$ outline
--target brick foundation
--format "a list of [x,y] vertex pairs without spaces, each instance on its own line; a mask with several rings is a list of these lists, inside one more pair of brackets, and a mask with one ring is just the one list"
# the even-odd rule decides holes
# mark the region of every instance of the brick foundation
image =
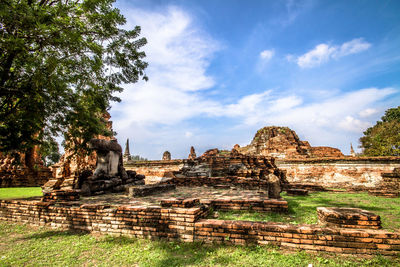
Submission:
[[212,220],[201,220],[195,223],[195,240],[200,240],[209,243],[222,243],[239,245],[250,244],[271,244],[293,249],[302,249],[310,251],[319,251],[340,253],[347,254],[367,254],[400,255],[400,233],[394,233],[381,230],[333,228],[326,228],[314,225],[294,225],[265,222],[233,221],[217,220]]
[[55,228],[74,230],[81,230],[96,233],[104,233],[114,235],[124,235],[134,237],[156,239],[161,238],[169,240],[181,240],[187,242],[193,242],[194,238],[194,222],[205,215],[208,211],[203,207],[198,207],[185,209],[179,208],[164,208],[157,206],[152,207],[132,206],[118,206],[118,207],[99,205],[86,204],[79,206],[74,206],[72,202],[66,203],[61,206],[52,204],[48,202],[19,201],[11,200],[8,201],[4,200],[0,202],[0,220],[28,223],[32,225],[43,226],[49,226]]
[[123,235],[142,238],[156,239],[177,240],[188,242],[198,241],[233,244],[272,244],[289,248],[340,253],[396,255],[400,255],[400,233],[382,230],[362,229],[330,228],[321,227],[317,225],[295,225],[265,222],[213,220],[203,219],[209,211],[202,205],[198,206],[198,202],[194,198],[186,203],[192,203],[195,207],[185,208],[173,206],[185,205],[183,200],[173,201],[169,207],[151,206],[147,207],[137,206],[113,206],[86,204],[79,206],[75,206],[74,202],[60,202],[56,204],[49,202],[13,200],[0,200],[0,220],[28,223],[34,225],[73,230],[82,230],[97,233],[103,233],[113,235]]
[[288,204],[286,200],[280,199],[244,199],[240,200],[222,199],[215,199],[213,200],[201,200],[201,203],[211,206],[215,210],[221,210],[225,211],[234,210],[250,210],[262,212],[288,212]]

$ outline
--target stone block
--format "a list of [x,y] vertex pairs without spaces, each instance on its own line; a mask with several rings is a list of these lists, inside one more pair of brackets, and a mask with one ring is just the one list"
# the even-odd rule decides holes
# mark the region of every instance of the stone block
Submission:
[[128,187],[128,196],[131,197],[141,197],[150,195],[155,194],[160,192],[164,192],[177,189],[175,188],[177,187],[173,184],[156,184],[152,185],[148,185],[134,186]]
[[328,226],[343,228],[364,228],[377,229],[381,228],[380,216],[368,211],[360,209],[354,208],[348,208],[326,207],[318,207],[317,211],[319,222]]

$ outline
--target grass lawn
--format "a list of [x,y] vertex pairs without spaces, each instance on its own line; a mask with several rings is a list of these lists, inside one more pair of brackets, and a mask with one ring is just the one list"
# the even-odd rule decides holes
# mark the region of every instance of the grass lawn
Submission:
[[308,254],[304,252],[287,252],[275,247],[210,245],[198,243],[181,243],[144,240],[122,237],[97,236],[84,233],[53,230],[49,228],[35,228],[20,224],[5,222],[0,222],[0,266],[132,266],[238,266],[307,266],[311,263],[316,266],[400,266],[400,259],[381,257],[365,258],[358,256],[341,256],[330,254]]
[[386,198],[368,195],[368,193],[347,193],[325,192],[314,192],[307,196],[287,196],[285,192],[280,195],[289,203],[289,214],[267,213],[261,213],[249,211],[218,211],[218,219],[229,220],[271,221],[276,222],[285,222],[295,224],[314,224],[318,222],[316,207],[324,206],[327,207],[351,207],[365,209],[377,214],[381,216],[382,225],[383,229],[392,230],[400,229],[400,198]]
[[40,187],[13,187],[11,188],[0,188],[0,199],[6,199],[25,198],[38,196],[42,196],[42,191]]

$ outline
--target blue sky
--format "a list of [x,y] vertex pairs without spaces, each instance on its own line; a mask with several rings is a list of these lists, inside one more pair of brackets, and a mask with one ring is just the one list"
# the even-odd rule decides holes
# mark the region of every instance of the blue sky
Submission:
[[149,81],[126,85],[124,92],[120,96],[123,102],[113,104],[111,111],[114,129],[121,144],[130,137],[131,152],[152,159],[161,159],[164,150],[170,151],[173,158],[186,158],[192,145],[199,154],[210,148],[230,149],[237,143],[242,146],[250,143],[256,131],[265,126],[287,126],[295,130],[301,139],[309,141],[312,146],[330,146],[340,148],[345,154],[349,154],[350,142],[356,148],[363,131],[374,124],[383,114],[386,109],[400,105],[400,1],[255,1],[223,0],[173,1],[117,1],[116,5],[127,18],[126,28],[132,28],[136,25],[142,26],[142,36],[147,38],[148,43],[144,49],[147,55]]

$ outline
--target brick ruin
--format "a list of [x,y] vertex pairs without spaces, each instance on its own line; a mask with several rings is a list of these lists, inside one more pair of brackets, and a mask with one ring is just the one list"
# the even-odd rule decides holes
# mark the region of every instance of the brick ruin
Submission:
[[[218,220],[206,218],[212,211],[251,210],[259,212],[288,212],[288,204],[279,194],[297,181],[303,182],[310,178],[295,179],[309,169],[306,165],[316,168],[307,174],[311,177],[330,164],[336,168],[342,167],[354,176],[370,172],[379,164],[381,179],[366,180],[382,191],[392,188],[400,189],[400,158],[361,159],[356,157],[345,157],[338,149],[321,147],[313,148],[305,141],[300,141],[295,132],[283,127],[267,127],[259,131],[251,144],[242,148],[237,145],[230,151],[208,150],[201,157],[196,156],[195,149],[191,147],[189,158],[184,160],[172,160],[166,154],[162,161],[133,162],[128,160],[123,164],[122,148],[110,139],[97,139],[92,145],[97,151],[84,159],[86,168],[82,173],[66,155],[53,169],[56,176],[44,186],[44,197],[40,200],[0,200],[0,220],[24,222],[30,224],[72,230],[81,230],[97,233],[174,241],[236,244],[234,245],[254,244],[263,245],[272,244],[287,248],[350,254],[400,255],[400,234],[380,229],[380,220],[379,216],[363,210],[345,208],[323,207],[317,209],[319,223],[312,225],[293,225],[285,223]],[[173,197],[160,199],[157,203],[147,205],[94,203],[84,196],[88,191],[92,195],[114,192],[122,192],[118,197],[132,200],[178,190],[182,187],[197,188],[204,187],[208,190],[251,190],[259,195],[240,199],[225,197],[209,199],[198,198],[195,194],[189,198]],[[327,184],[321,181],[331,181],[331,185],[338,185],[336,176],[328,176],[320,180],[310,181],[310,188],[324,188]],[[307,195],[307,188],[295,189],[293,194]],[[372,165],[359,172],[355,167],[366,163]],[[146,174],[146,185],[135,185],[135,180],[143,182],[144,176],[136,173]],[[353,181],[347,180],[341,186]]]
[[89,195],[102,194],[112,192],[120,192],[125,191],[130,186],[137,184],[143,184],[144,176],[135,174],[137,172],[126,172],[123,166],[123,160],[122,149],[115,139],[112,140],[98,139],[93,138],[89,143],[89,147],[95,150],[96,160],[96,167],[93,171],[88,169],[80,170],[78,169],[75,175],[66,177],[62,175],[58,178],[49,180],[42,188],[43,190],[45,200],[50,200],[59,193],[60,196],[67,196],[67,191],[72,195],[76,195],[77,192],[82,195]]
[[327,226],[336,227],[346,228],[369,229],[381,229],[381,223],[380,216],[368,211],[356,208],[349,208],[327,207],[318,207],[317,211],[319,222]]
[[259,212],[285,212],[286,201],[278,199],[266,199],[260,202],[250,199],[231,201],[226,199],[216,200],[206,202],[195,198],[169,198],[160,200],[158,205],[149,206],[133,205],[120,205],[80,203],[73,201],[43,202],[36,200],[0,200],[0,220],[28,223],[32,225],[47,226],[58,229],[86,231],[94,233],[152,239],[162,239],[170,241],[195,242],[241,245],[275,245],[289,249],[348,254],[375,254],[395,256],[400,255],[400,233],[377,229],[380,224],[379,217],[366,211],[349,210],[326,208],[318,208],[320,223],[309,225],[296,225],[284,223],[221,220],[206,218],[210,211],[221,210],[253,209]]
[[400,157],[344,157],[340,158],[320,158],[298,159],[277,159],[276,164],[281,170],[286,172],[287,181],[292,184],[306,184],[312,186],[327,188],[341,188],[359,190],[371,190],[380,188],[386,174],[384,173],[392,173],[396,168],[400,168]]
[[193,146],[191,146],[190,151],[190,155],[189,153],[188,159],[191,159],[192,160],[196,158],[197,156],[195,150]]
[[[385,173],[392,173],[395,168],[400,168],[400,157],[363,157],[357,156],[352,148],[352,156],[344,156],[338,149],[329,147],[313,147],[306,141],[301,141],[295,132],[287,127],[278,127],[272,126],[259,129],[250,145],[243,147],[236,144],[232,151],[238,154],[259,157],[263,156],[270,157],[274,157],[276,166],[283,171],[285,171],[287,180],[290,184],[299,188],[315,190],[324,190],[324,188],[344,188],[350,190],[370,190],[379,189],[380,185],[384,178]],[[136,163],[132,162],[126,162],[127,169],[133,170],[143,174],[153,181],[157,181],[164,177],[171,177],[172,173],[181,169],[185,163],[185,160],[171,160],[165,161],[161,160]],[[195,149],[191,147],[189,159],[196,159]]]
[[308,141],[301,141],[297,135],[296,132],[287,127],[283,127],[269,126],[270,127],[265,127],[257,131],[251,143],[247,146],[241,148],[237,148],[240,153],[250,155],[267,156],[282,159],[299,159],[310,158],[333,157],[342,157],[344,156],[339,149],[330,147],[311,147]]
[[7,155],[0,152],[0,187],[28,187],[41,186],[48,181],[48,180],[52,175],[50,168],[46,167],[41,159],[40,155],[38,151],[38,147],[35,147],[27,153],[19,153],[15,156],[16,155]]
[[369,193],[372,195],[387,197],[394,197],[392,198],[400,197],[400,168],[396,168],[392,171],[394,172],[384,173],[382,175],[382,179],[381,183],[377,186],[377,188],[373,190],[369,190]]
[[167,160],[171,160],[171,153],[169,151],[165,151],[163,154],[162,159],[163,161]]
[[[213,186],[218,189],[225,188],[238,192],[245,190],[240,188],[250,188],[260,196],[231,198],[217,196],[211,199],[198,198],[194,195],[189,198],[175,197],[159,198],[158,202],[150,204],[118,204],[110,203],[110,197],[105,198],[106,202],[99,200],[80,198],[74,190],[72,195],[65,191],[53,190],[45,200],[0,200],[0,220],[15,221],[41,226],[47,226],[59,229],[86,231],[111,235],[185,242],[197,242],[240,245],[275,245],[289,249],[348,254],[381,255],[396,256],[400,255],[400,233],[380,229],[380,217],[368,211],[351,208],[317,207],[319,223],[308,225],[296,225],[285,223],[221,220],[206,218],[215,211],[250,210],[261,212],[288,212],[288,202],[280,197],[280,192],[286,184],[285,174],[276,167],[274,158],[252,156],[239,154],[235,148],[230,152],[213,149],[194,159],[183,160],[178,164],[179,170],[169,172],[169,177],[154,185],[136,186],[129,187],[123,199],[135,201],[150,195],[157,195],[164,192],[178,190],[182,186],[206,186],[205,191],[210,191]],[[393,175],[388,175],[387,186],[397,182]]]
[[285,174],[277,168],[273,158],[249,156],[237,153],[234,149],[232,152],[222,152],[217,149],[212,149],[207,151],[200,157],[183,161],[183,167],[178,171],[172,171],[170,183],[183,186],[197,186],[201,185],[218,186],[228,185],[250,188],[257,188],[261,190],[265,190],[270,198],[280,198],[280,193],[286,181]]
[[[59,162],[51,166],[53,174],[51,179],[48,180],[46,184],[43,185],[44,192],[49,192],[52,190],[72,190],[76,188],[76,185],[80,179],[82,175],[88,176],[95,170],[96,166],[97,156],[96,151],[93,150],[89,155],[74,155],[73,150],[66,150],[64,154],[60,158]],[[103,116],[107,124],[107,128],[112,132],[112,123],[110,114],[106,112]],[[93,138],[109,141],[116,138],[112,136],[106,136],[100,135]]]

